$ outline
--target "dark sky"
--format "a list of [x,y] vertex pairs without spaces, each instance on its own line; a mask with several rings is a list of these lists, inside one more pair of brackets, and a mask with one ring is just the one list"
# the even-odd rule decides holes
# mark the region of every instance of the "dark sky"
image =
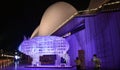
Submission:
[[4,49],[8,51],[13,51],[18,48],[19,44],[22,42],[23,38],[24,35],[28,37],[30,37],[35,28],[38,26],[42,16],[46,9],[52,4],[59,1],[63,1],[67,2],[71,4],[78,10],[82,10],[87,8],[89,3],[89,0],[3,0],[0,5],[0,18],[1,16],[0,23],[0,49]]

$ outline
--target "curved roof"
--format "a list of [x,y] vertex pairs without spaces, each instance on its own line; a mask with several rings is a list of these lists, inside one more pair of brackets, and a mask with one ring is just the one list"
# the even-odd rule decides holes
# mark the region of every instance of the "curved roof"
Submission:
[[61,27],[63,27],[61,26],[67,23],[64,23],[67,19],[71,17],[73,14],[77,12],[77,11],[73,6],[68,3],[64,2],[58,2],[54,4],[49,7],[48,8],[45,12],[41,20],[40,24],[35,30],[31,36],[31,38],[37,36],[43,36],[50,35]]

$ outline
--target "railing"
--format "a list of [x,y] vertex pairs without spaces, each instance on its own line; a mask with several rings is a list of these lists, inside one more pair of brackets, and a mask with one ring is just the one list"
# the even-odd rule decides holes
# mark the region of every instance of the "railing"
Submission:
[[84,10],[80,11],[78,11],[78,15],[76,16],[86,16],[95,15],[102,12],[106,12],[115,11],[119,11],[120,9],[120,1],[116,1],[114,2],[108,3],[101,5],[97,8]]

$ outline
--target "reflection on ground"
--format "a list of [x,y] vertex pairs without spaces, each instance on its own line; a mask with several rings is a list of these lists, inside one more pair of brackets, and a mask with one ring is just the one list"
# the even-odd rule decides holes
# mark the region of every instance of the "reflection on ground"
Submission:
[[46,67],[48,68],[44,67],[36,67],[38,68],[34,67],[26,67],[29,65],[21,64],[20,64],[16,62],[17,63],[12,64],[9,66],[5,67],[1,69],[0,70],[76,70],[74,66],[74,68],[72,67],[68,68],[60,67],[62,68],[58,67]]

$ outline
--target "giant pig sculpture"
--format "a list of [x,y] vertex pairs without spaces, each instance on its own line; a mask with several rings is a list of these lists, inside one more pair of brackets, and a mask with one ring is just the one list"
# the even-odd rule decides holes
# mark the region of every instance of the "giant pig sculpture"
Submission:
[[[70,59],[68,54],[67,53],[68,49],[69,51],[69,44],[64,38],[55,36],[37,36],[39,37],[35,37],[31,39],[25,40],[21,43],[19,47],[19,51],[20,51],[25,54],[30,56],[31,58],[32,56],[33,62],[32,60],[32,65],[37,65],[37,66],[42,64],[40,62],[39,59],[40,61],[39,57],[45,55],[57,55],[57,57],[61,57],[63,57],[66,61],[66,65],[70,65]],[[56,65],[59,65],[60,63],[60,62],[59,58],[57,58],[56,61]]]

